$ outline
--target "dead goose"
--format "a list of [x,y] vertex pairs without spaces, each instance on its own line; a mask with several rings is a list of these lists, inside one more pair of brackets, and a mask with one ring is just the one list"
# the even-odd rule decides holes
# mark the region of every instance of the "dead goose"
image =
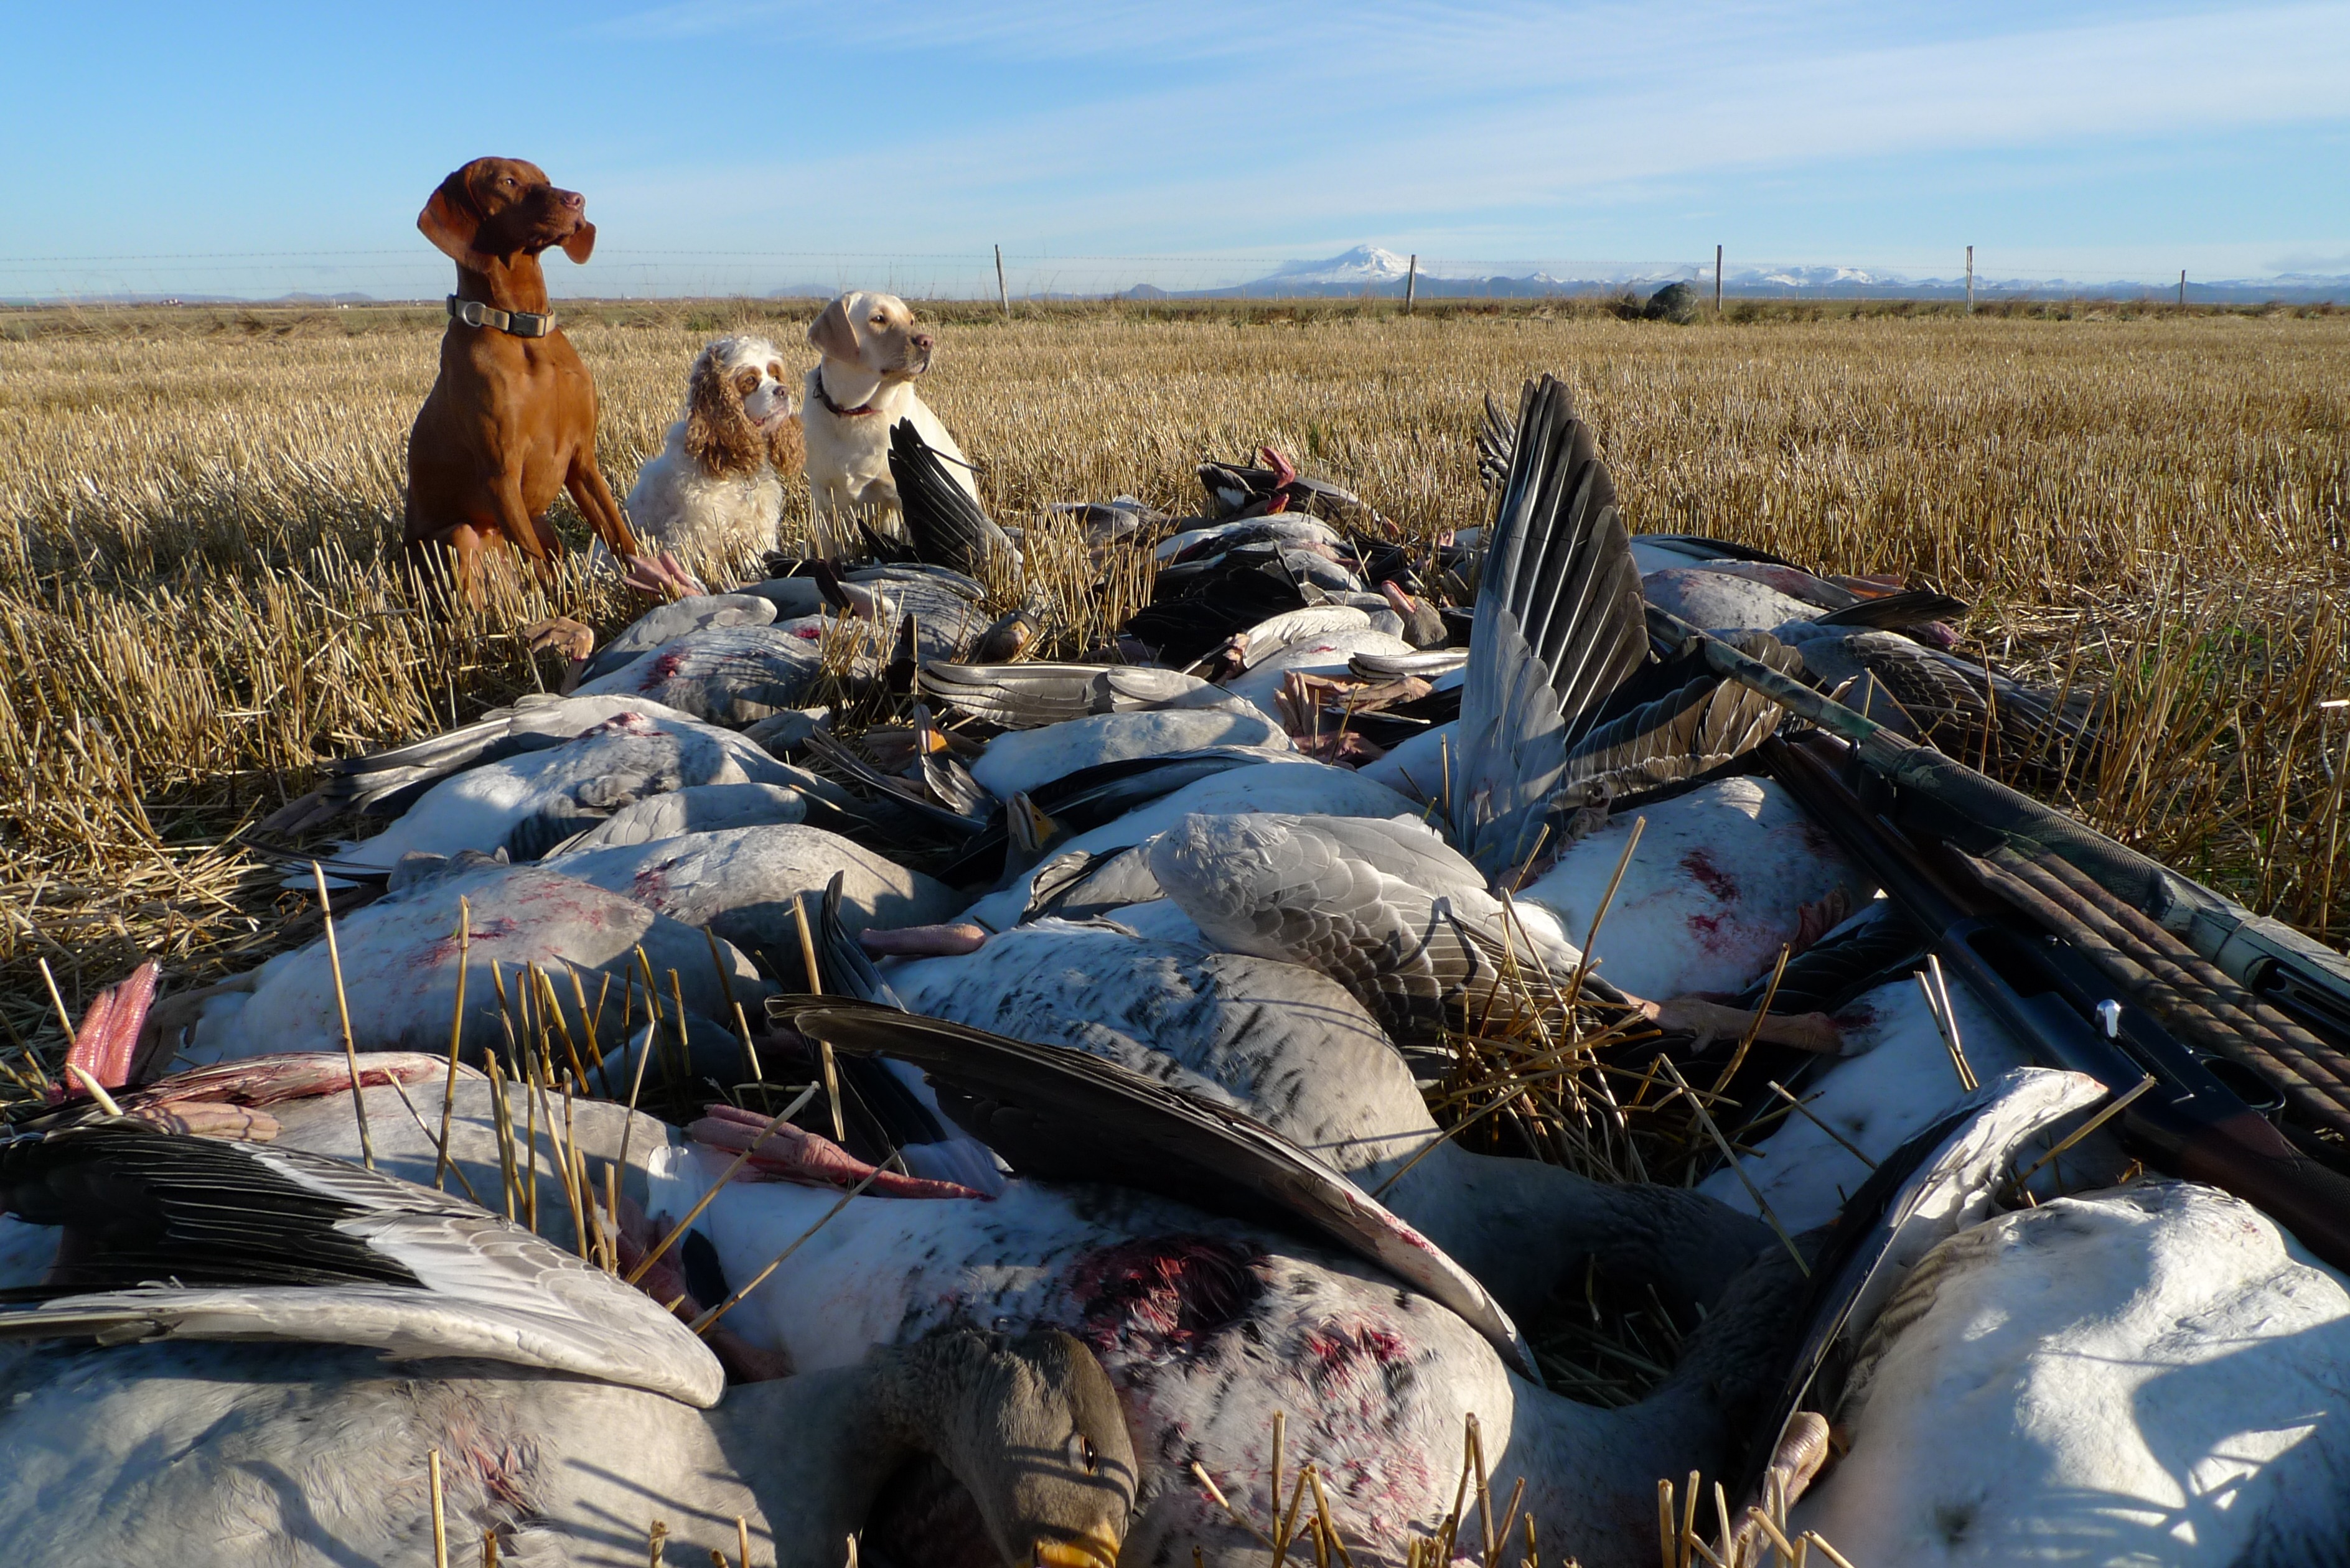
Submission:
[[711,624],[642,652],[612,671],[578,686],[577,695],[619,695],[646,698],[711,722],[739,727],[806,704],[825,666],[827,636],[837,623],[821,616],[770,624]]
[[[1451,1503],[1451,1475],[1434,1475],[1424,1456],[1456,1445],[1463,1416],[1480,1412],[1500,1464],[1524,1466],[1550,1530],[1589,1562],[1607,1562],[1617,1512],[1636,1496],[1652,1517],[1655,1469],[1677,1469],[1717,1453],[1752,1382],[1765,1378],[1787,1285],[1762,1286],[1711,1318],[1672,1385],[1632,1410],[1599,1411],[1546,1393],[1509,1373],[1502,1350],[1458,1314],[1326,1241],[1115,1188],[1015,1179],[993,1203],[849,1204],[743,1304],[746,1335],[813,1367],[856,1360],[872,1345],[925,1332],[931,1319],[1066,1325],[1097,1351],[1146,1438],[1137,1511],[1124,1562],[1184,1563],[1195,1544],[1217,1565],[1250,1561],[1256,1543],[1235,1531],[1188,1472],[1195,1461],[1248,1509],[1258,1509],[1273,1410],[1289,1411],[1291,1454],[1321,1465],[1336,1522],[1349,1542],[1398,1542],[1425,1533]],[[957,1065],[923,1058],[941,1087],[1018,1168],[1031,1159],[1057,1173],[1105,1168],[1157,1188],[1180,1179],[1202,1197],[1232,1189],[1244,1158],[1215,1137],[1196,1146],[1147,1130],[1155,1088],[1109,1105],[993,1075],[964,1033],[947,1043]],[[729,1272],[761,1266],[820,1213],[787,1189],[729,1188],[698,1220]],[[682,1168],[668,1207],[678,1212],[704,1191],[699,1168]],[[1260,1196],[1295,1212],[1287,1181],[1268,1170]],[[811,1025],[846,1049],[863,1046],[824,1025]]]
[[[1134,770],[1133,775],[1101,793],[1139,802],[1131,809],[1044,846],[1055,857],[1079,854],[1099,857],[1139,845],[1191,814],[1259,811],[1377,817],[1414,815],[1411,804],[1391,790],[1348,770],[1292,754],[1251,748],[1229,748],[1105,765],[1103,772]],[[1029,907],[1035,891],[1035,865],[1024,866],[1001,890],[977,901],[965,915],[991,929],[1002,929],[1019,921]],[[1171,780],[1181,780],[1180,788],[1160,787]]]
[[924,696],[1007,729],[1034,728],[1090,715],[1151,710],[1238,707],[1231,694],[1197,677],[1159,668],[1037,662],[983,666],[926,661],[919,676]]
[[[488,761],[481,755],[422,790],[386,829],[370,838],[346,844],[322,861],[330,877],[361,879],[386,877],[407,854],[506,853],[515,859],[532,859],[634,803],[691,786],[751,783],[796,788],[806,783],[816,795],[836,794],[803,771],[775,760],[753,742],[671,711],[622,711],[570,735]],[[379,807],[398,803],[397,794],[377,798]]]
[[1244,1110],[1375,1192],[1513,1310],[1531,1309],[1596,1250],[1608,1266],[1643,1272],[1679,1294],[1701,1300],[1723,1280],[1723,1259],[1746,1256],[1769,1237],[1753,1220],[1673,1189],[1603,1188],[1555,1166],[1468,1152],[1440,1135],[1406,1064],[1376,1023],[1337,982],[1297,965],[1138,939],[1121,930],[1045,920],[996,935],[969,955],[903,961],[884,971],[890,989],[910,1011],[1043,1044],[1066,1045]]
[[[1409,1049],[1434,1040],[1462,1013],[1482,1018],[1509,973],[1565,987],[1582,958],[1551,911],[1531,901],[1507,909],[1487,890],[1482,875],[1427,826],[1408,819],[1373,820],[1254,814],[1189,817],[1150,842],[1146,853],[1156,885],[1194,921],[1205,940],[1219,948],[1302,964],[1336,979]],[[1711,1014],[1684,990],[1651,992],[1627,999],[1669,1030],[1756,1030],[1758,1039],[1834,1054],[1842,1048],[1832,1023],[1819,1014]],[[1594,997],[1620,1004],[1627,1000],[1622,991],[1594,974],[1585,983]]]
[[775,601],[762,596],[734,593],[693,596],[654,607],[616,634],[592,654],[582,670],[580,679],[590,681],[613,673],[644,653],[691,633],[714,626],[764,626],[778,619]]
[[[731,1020],[735,1001],[750,1006],[772,990],[738,951],[720,941],[715,971],[711,937],[631,899],[549,870],[463,856],[418,868],[387,896],[336,921],[340,973],[358,1048],[447,1052],[462,955],[470,972],[465,1013],[469,1050],[503,1039],[497,978],[512,991],[534,964],[551,976],[556,1006],[578,1049],[618,1047],[625,998],[640,1026],[647,1013],[640,971],[649,964],[667,1006],[682,997],[691,1037],[734,1050]],[[156,1076],[175,1058],[199,1064],[293,1049],[338,1048],[343,1034],[333,958],[323,938],[227,981],[168,999],[154,1008],[133,1078]],[[600,1036],[588,1026],[606,999]],[[467,912],[466,939],[460,942],[461,902]]]
[[550,856],[643,844],[692,833],[710,833],[733,828],[800,824],[808,814],[812,797],[793,787],[746,782],[688,786],[635,801],[556,846]]
[[2075,1194],[1991,1219],[1947,1240],[1917,1264],[1874,1320],[1834,1414],[1851,1448],[1795,1511],[1794,1523],[1825,1532],[1857,1562],[1916,1564],[1999,1562],[2130,1565],[2275,1564],[2339,1561],[2350,1522],[2350,1281],[2309,1258],[2262,1212],[2226,1194],[2193,1183],[2149,1179],[2119,1189]]
[[325,784],[273,815],[261,826],[270,833],[296,833],[348,811],[395,817],[438,783],[465,769],[559,745],[623,715],[638,715],[660,726],[691,726],[698,722],[687,714],[639,697],[533,694],[442,734],[359,757],[336,760],[324,764]]
[[571,850],[542,863],[546,870],[619,894],[686,925],[705,928],[749,953],[797,954],[798,902],[822,894],[833,877],[845,876],[843,919],[851,936],[868,928],[925,925],[948,919],[968,900],[963,895],[839,836],[811,826],[777,825],[689,834],[637,845]]
[[[1619,864],[1625,872],[1607,911],[1599,944],[1604,973],[1618,989],[1648,998],[1735,991],[1772,965],[1783,946],[1804,947],[1865,904],[1873,890],[1831,840],[1774,781],[1733,775],[1613,819],[1565,847],[1550,868],[1523,884],[1517,901],[1546,911],[1564,931],[1581,934],[1598,918]],[[1638,846],[1627,864],[1622,858],[1636,817],[1644,819]]]
[[[676,1320],[612,1277],[467,1204],[409,1184],[293,1151],[180,1137],[111,1123],[0,1152],[10,1210],[67,1229],[70,1260],[38,1305],[0,1314],[0,1334],[20,1338],[168,1336],[164,1343],[0,1354],[0,1521],[15,1563],[249,1563],[258,1536],[288,1563],[430,1562],[435,1550],[423,1456],[441,1452],[451,1537],[466,1543],[492,1532],[508,1559],[641,1563],[650,1520],[665,1521],[672,1548],[733,1552],[738,1515],[774,1562],[834,1568],[893,1470],[907,1459],[933,1454],[965,1485],[1002,1558],[1055,1568],[1108,1568],[1130,1510],[1135,1459],[1114,1395],[1092,1355],[1064,1334],[999,1340],[964,1328],[890,1346],[848,1366],[722,1392],[716,1361]],[[161,1269],[180,1283],[144,1285]]]

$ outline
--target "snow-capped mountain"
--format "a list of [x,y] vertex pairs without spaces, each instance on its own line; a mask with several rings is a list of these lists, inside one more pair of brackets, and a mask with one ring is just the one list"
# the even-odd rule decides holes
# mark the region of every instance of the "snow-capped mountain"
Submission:
[[1376,245],[1363,244],[1322,261],[1295,261],[1283,264],[1259,282],[1267,286],[1281,283],[1360,286],[1386,283],[1403,283],[1409,270],[1409,258]]
[[[1506,297],[1651,292],[1670,282],[1686,281],[1710,291],[1714,281],[1711,265],[1659,264],[1595,267],[1565,278],[1544,270],[1477,269],[1474,264],[1422,257],[1416,287],[1421,298]],[[1368,243],[1327,258],[1285,262],[1248,284],[1168,292],[1145,286],[1136,292],[1163,297],[1259,297],[1356,296],[1402,296],[1410,265],[1408,256]],[[1958,298],[1967,292],[1964,275],[1921,277],[1885,269],[1815,265],[1770,265],[1733,266],[1722,275],[1723,292],[1734,297]],[[2191,303],[2236,303],[2350,297],[2350,277],[2282,275],[2269,278],[2189,280],[2186,298]],[[1993,278],[1983,273],[1974,280],[1977,297],[2135,297],[2168,296],[2174,286],[2134,280],[2087,282],[2060,278]]]

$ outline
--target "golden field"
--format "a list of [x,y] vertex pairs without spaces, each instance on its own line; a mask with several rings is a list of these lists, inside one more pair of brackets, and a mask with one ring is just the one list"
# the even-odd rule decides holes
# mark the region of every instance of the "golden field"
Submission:
[[[2339,941],[2350,914],[2341,813],[2350,711],[2344,610],[2350,476],[2350,316],[2042,308],[1990,316],[1752,306],[1687,329],[1626,319],[1600,307],[1422,310],[1346,305],[1234,307],[944,310],[940,365],[922,389],[977,461],[998,519],[1026,524],[1042,503],[1132,493],[1170,510],[1194,504],[1193,462],[1273,443],[1417,531],[1482,521],[1470,437],[1481,398],[1547,369],[1577,384],[1637,530],[1705,531],[1831,570],[1905,572],[1973,600],[1969,648],[2027,671],[2116,688],[2115,746],[2063,803],[2122,838],[2253,905]],[[629,607],[571,575],[552,593],[517,585],[475,628],[433,627],[394,578],[406,430],[434,371],[437,311],[378,308],[22,312],[0,319],[0,997],[1,1048],[54,1045],[61,1030],[36,961],[48,961],[68,1010],[151,952],[182,982],[246,966],[316,921],[234,836],[303,788],[317,759],[432,732],[556,674],[522,653],[514,629],[556,610],[614,628]],[[803,363],[807,306],[701,304],[568,306],[566,329],[600,381],[606,472],[622,493],[675,412],[693,352],[720,329],[765,330]]]

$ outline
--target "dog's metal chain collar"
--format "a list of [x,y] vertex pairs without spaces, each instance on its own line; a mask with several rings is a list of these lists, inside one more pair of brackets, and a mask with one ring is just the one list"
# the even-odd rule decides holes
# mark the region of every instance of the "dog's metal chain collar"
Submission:
[[526,338],[546,337],[555,329],[557,318],[554,313],[507,312],[478,301],[465,300],[452,295],[446,298],[447,311],[452,321],[476,327],[487,327]]
[[815,394],[817,400],[826,409],[837,417],[850,418],[870,415],[878,411],[877,406],[869,402],[852,409],[843,409],[837,404],[825,389],[820,369],[815,379]]

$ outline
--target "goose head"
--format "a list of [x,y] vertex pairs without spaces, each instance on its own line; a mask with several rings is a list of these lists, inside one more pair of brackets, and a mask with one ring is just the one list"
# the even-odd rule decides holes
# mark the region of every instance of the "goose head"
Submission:
[[1052,1330],[1013,1338],[961,1329],[931,1336],[899,1352],[898,1376],[891,1379],[899,1419],[907,1422],[970,1492],[1001,1561],[1016,1568],[1114,1568],[1133,1507],[1139,1469],[1123,1412],[1111,1383],[1090,1350],[1068,1334]]

